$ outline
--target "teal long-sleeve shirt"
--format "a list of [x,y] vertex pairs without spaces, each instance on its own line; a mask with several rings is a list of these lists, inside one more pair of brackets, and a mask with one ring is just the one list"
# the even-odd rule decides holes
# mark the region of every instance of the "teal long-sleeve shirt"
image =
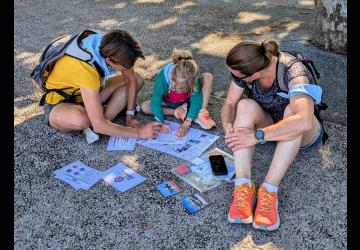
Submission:
[[[163,105],[163,101],[166,97],[169,91],[169,88],[171,83],[171,79],[170,75],[173,68],[173,64],[172,63],[163,67],[157,76],[154,83],[153,92],[151,99],[151,109],[154,116],[156,120],[164,122],[164,116],[162,107]],[[187,117],[191,118],[192,120],[196,119],[202,105],[202,94],[201,89],[200,78],[197,78],[195,85],[195,90],[190,96],[190,107],[187,113]]]

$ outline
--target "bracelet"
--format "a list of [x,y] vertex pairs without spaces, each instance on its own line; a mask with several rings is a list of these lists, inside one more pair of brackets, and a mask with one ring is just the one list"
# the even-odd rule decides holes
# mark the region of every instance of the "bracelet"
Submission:
[[135,115],[135,110],[131,110],[129,111],[130,110],[126,111],[126,115],[129,115],[134,117]]

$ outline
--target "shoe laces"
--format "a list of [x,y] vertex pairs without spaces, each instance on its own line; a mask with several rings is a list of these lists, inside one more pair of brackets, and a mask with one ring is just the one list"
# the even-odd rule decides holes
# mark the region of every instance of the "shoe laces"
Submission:
[[264,189],[259,192],[259,198],[258,196],[259,202],[259,211],[265,213],[269,213],[271,209],[273,198],[273,197],[275,193],[269,192]]
[[248,200],[248,195],[250,191],[250,188],[246,185],[245,184],[240,186],[235,186],[235,195],[234,193],[235,206],[239,208],[243,208],[246,207]]

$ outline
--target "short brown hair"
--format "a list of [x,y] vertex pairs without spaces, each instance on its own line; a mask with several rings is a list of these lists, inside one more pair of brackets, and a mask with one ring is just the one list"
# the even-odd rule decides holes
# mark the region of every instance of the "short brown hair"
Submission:
[[176,78],[181,78],[185,79],[188,90],[191,93],[195,91],[195,83],[199,75],[199,68],[192,56],[192,55],[191,51],[187,50],[179,50],[175,49],[173,52],[171,57],[173,62],[175,66],[173,71],[172,72],[172,80],[176,80]]
[[272,56],[279,56],[278,45],[274,40],[264,40],[263,42],[245,41],[241,42],[232,48],[228,54],[226,60],[226,64],[232,69],[240,71],[243,75],[250,75],[256,72],[269,66]]
[[103,37],[100,46],[100,52],[103,57],[111,59],[115,63],[119,64],[127,68],[129,68],[133,66],[138,58],[140,57],[143,59],[145,59],[141,46],[138,40],[128,32],[124,30],[113,30],[106,33]]

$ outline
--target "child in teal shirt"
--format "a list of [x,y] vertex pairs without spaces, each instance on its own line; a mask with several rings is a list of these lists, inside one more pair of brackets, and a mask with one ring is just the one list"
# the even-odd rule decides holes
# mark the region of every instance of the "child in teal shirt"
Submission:
[[187,132],[189,127],[193,121],[205,129],[209,129],[216,125],[209,115],[206,109],[210,96],[213,78],[210,73],[204,73],[200,75],[198,66],[193,59],[190,50],[175,50],[172,54],[172,62],[164,66],[156,77],[152,96],[151,100],[141,104],[141,111],[146,114],[153,114],[156,120],[164,123],[164,115],[174,115],[177,119],[181,119],[183,123],[177,132],[177,136],[184,136]]

